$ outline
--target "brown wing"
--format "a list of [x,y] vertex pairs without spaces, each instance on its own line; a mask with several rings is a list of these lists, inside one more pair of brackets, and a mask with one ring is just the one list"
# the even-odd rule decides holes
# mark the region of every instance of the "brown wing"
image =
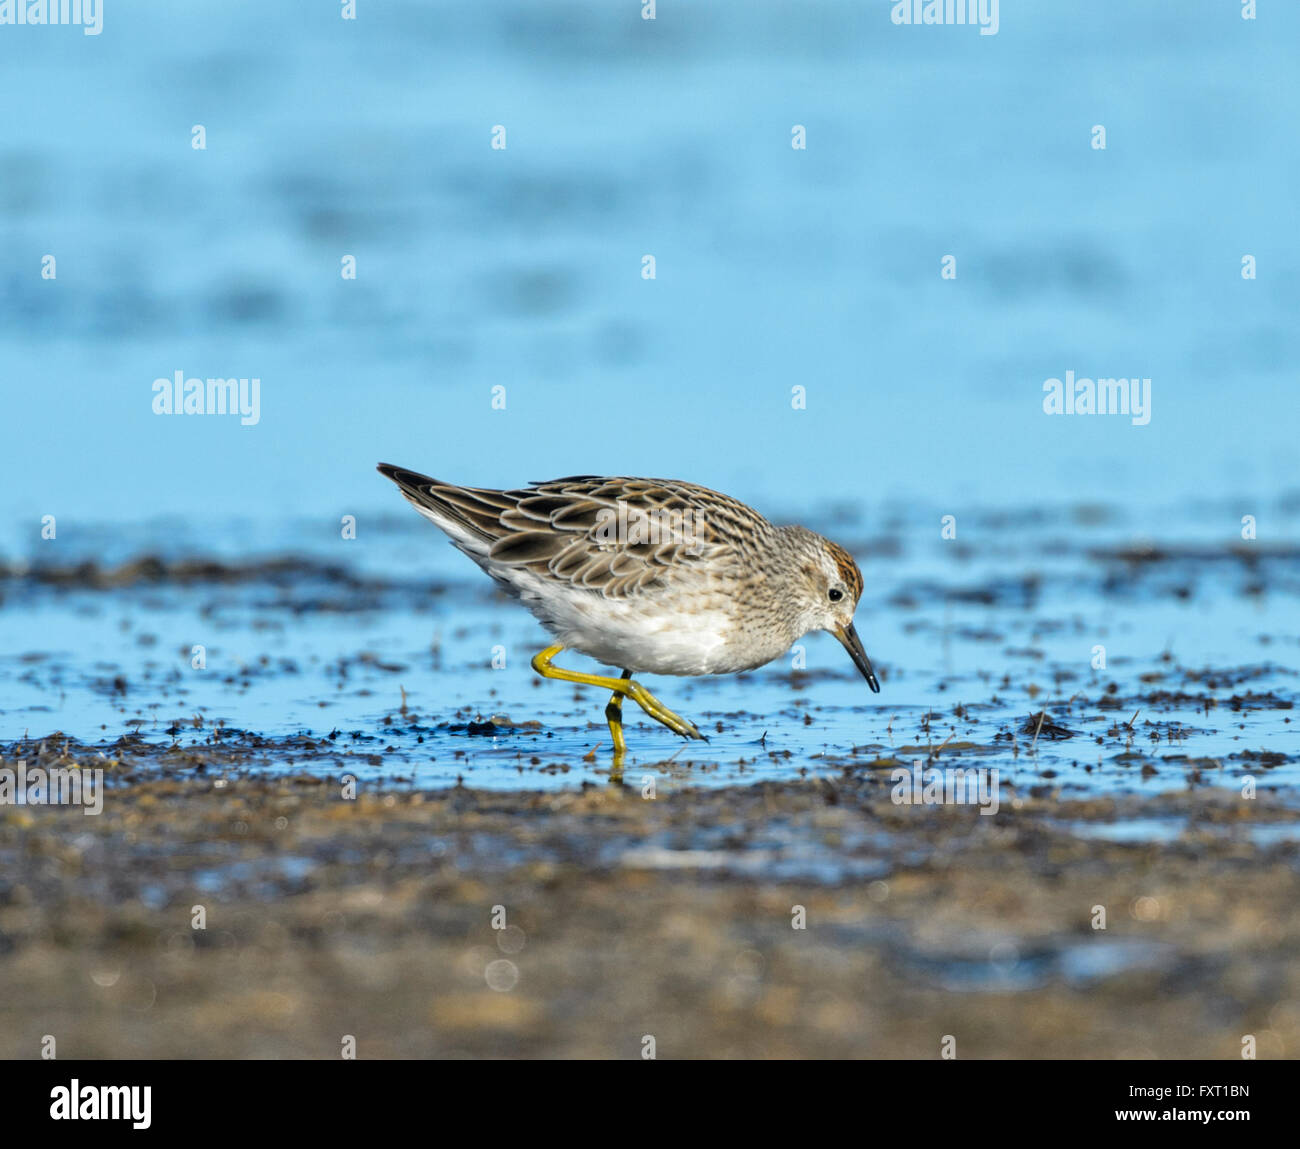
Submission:
[[728,496],[682,481],[619,477],[573,476],[506,491],[461,487],[384,465],[379,469],[399,484],[407,498],[452,535],[459,545],[484,565],[527,568],[610,597],[622,597],[655,585],[668,570],[724,573],[743,563],[745,551],[775,528],[753,510]]

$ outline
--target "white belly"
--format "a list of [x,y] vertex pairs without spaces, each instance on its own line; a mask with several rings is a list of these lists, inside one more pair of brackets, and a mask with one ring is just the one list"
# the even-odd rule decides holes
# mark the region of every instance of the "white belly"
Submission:
[[675,595],[670,604],[652,597],[608,598],[586,591],[560,587],[529,572],[519,572],[510,582],[522,601],[562,644],[619,670],[666,675],[699,675],[731,672],[745,667],[737,664],[737,652],[727,641],[734,632],[734,622],[729,611],[718,605],[706,605],[706,595]]

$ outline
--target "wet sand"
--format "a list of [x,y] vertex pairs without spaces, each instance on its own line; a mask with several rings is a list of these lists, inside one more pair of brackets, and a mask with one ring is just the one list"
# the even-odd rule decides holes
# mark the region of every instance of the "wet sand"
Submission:
[[[1300,812],[1273,794],[1245,801],[1220,788],[1062,802],[1052,791],[1008,797],[993,818],[973,808],[894,805],[887,770],[847,767],[837,779],[697,789],[690,770],[661,762],[655,798],[642,797],[640,768],[618,781],[557,792],[497,792],[366,783],[347,800],[329,762],[318,774],[298,747],[301,774],[243,774],[214,747],[200,766],[137,766],[53,740],[6,747],[5,764],[106,766],[105,810],[93,818],[72,807],[0,807],[0,978],[6,989],[0,1056],[36,1057],[44,1034],[55,1035],[60,1058],[335,1058],[350,1034],[361,1057],[639,1057],[649,1036],[659,1057],[937,1058],[947,1036],[961,1058],[1239,1058],[1243,1036],[1254,1035],[1261,1059],[1300,1056]],[[1136,826],[1148,840],[1109,840]],[[204,907],[206,929],[192,929],[194,906]],[[1106,908],[1106,929],[1093,929],[1098,905]]]

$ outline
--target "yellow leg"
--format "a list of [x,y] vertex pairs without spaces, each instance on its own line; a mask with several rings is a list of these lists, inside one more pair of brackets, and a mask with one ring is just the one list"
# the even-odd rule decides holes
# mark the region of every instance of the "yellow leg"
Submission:
[[[669,710],[641,685],[631,680],[629,673],[625,671],[623,677],[618,679],[603,676],[565,670],[554,666],[550,660],[564,649],[563,644],[556,644],[542,651],[532,659],[532,667],[541,676],[610,690],[617,696],[629,696],[651,717],[683,737],[705,739],[694,724]],[[621,705],[618,716],[619,726],[616,736],[616,747],[621,738]],[[616,729],[611,720],[611,732]],[[608,706],[605,717],[610,718]]]
[[[611,694],[611,698],[605,709],[605,714],[611,733],[613,744],[613,751],[616,760],[621,759],[626,751],[626,743],[623,735],[622,724],[622,706],[623,694],[616,691]],[[625,680],[630,679],[631,671],[624,670],[621,677]]]

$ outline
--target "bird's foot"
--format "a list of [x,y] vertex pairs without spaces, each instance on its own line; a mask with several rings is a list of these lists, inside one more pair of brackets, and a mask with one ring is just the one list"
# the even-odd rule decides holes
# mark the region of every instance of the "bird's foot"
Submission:
[[638,703],[648,715],[685,739],[708,740],[694,724],[665,707],[657,698],[639,684],[629,681],[628,696]]

